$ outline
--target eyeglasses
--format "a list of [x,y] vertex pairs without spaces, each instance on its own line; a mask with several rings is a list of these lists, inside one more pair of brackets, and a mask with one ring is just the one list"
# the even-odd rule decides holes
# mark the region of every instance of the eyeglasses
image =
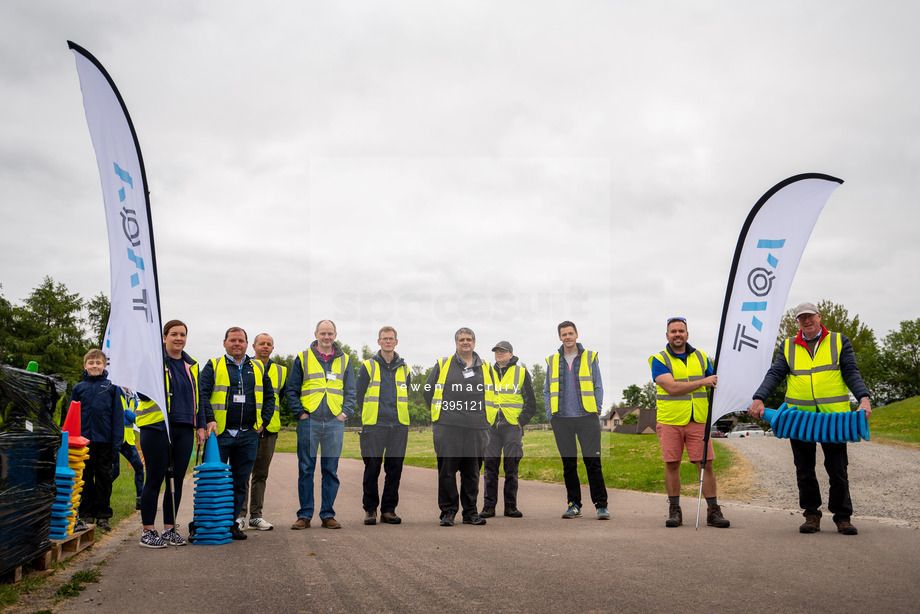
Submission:
[[396,342],[396,338],[380,338],[378,341],[382,343],[394,343]]
[[669,324],[673,322],[678,321],[686,324],[686,318],[682,317],[672,317],[667,320],[667,324]]

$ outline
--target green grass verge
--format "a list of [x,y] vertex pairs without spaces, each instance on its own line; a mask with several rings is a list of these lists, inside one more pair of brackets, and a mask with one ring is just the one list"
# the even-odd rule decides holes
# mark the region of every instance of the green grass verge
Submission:
[[899,442],[920,446],[920,397],[915,397],[874,409],[869,421],[871,441],[892,442]]
[[78,595],[86,588],[86,584],[99,582],[100,573],[99,570],[91,569],[93,570],[83,570],[75,572],[69,581],[60,586],[55,593],[55,603]]
[[[602,464],[606,485],[612,488],[664,494],[664,464],[661,458],[659,444],[656,435],[627,435],[602,432]],[[519,476],[524,479],[555,483],[563,483],[561,463],[552,431],[528,431],[523,439],[524,455],[519,468]],[[405,463],[412,466],[432,468],[436,467],[431,430],[410,430]],[[699,474],[695,466],[686,461],[681,468],[682,492],[688,496],[698,492]],[[719,442],[714,442],[716,453],[714,467],[717,478],[732,467],[732,453]],[[361,459],[357,432],[345,432],[342,457]],[[284,431],[279,436],[275,452],[296,452],[296,432]],[[579,476],[583,483],[588,483],[584,465],[579,462]]]

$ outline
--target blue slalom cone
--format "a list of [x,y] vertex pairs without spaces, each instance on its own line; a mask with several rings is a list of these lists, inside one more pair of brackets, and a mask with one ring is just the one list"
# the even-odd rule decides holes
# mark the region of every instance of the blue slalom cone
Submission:
[[61,479],[69,479],[72,487],[72,481],[76,474],[69,466],[68,449],[69,449],[68,440],[68,431],[62,432],[62,441],[61,446],[58,451],[56,462],[55,475],[56,480]]
[[194,514],[195,534],[193,543],[197,545],[219,545],[233,542],[229,527],[234,523],[235,502],[233,492],[233,481],[229,465],[220,461],[216,435],[212,433],[205,447],[204,462],[193,469],[195,483],[194,492]]
[[69,433],[65,430],[61,436],[61,445],[56,456],[55,479],[55,499],[52,505],[49,538],[57,540],[66,540],[70,520],[75,514],[72,503],[74,488],[74,479],[76,474],[69,466]]
[[220,458],[216,434],[212,432],[205,446],[204,458],[204,462],[194,468],[195,472],[214,470],[218,470],[225,471],[231,468],[225,463],[220,462]]

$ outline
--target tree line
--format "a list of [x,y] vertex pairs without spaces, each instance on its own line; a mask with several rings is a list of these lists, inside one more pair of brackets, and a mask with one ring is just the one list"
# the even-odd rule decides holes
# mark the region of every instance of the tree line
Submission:
[[[26,368],[30,361],[38,363],[40,373],[60,375],[69,385],[60,402],[61,406],[69,400],[72,387],[81,379],[83,371],[83,357],[90,349],[100,347],[107,322],[110,303],[108,297],[101,292],[90,299],[85,299],[78,293],[71,293],[65,284],[46,276],[38,287],[34,288],[21,304],[13,304],[3,296],[0,283],[0,362],[19,368]],[[421,385],[409,389],[409,412],[412,425],[430,425],[430,410],[422,397],[422,388],[433,366],[412,365],[411,370],[412,383]],[[545,378],[545,368],[536,363],[530,370],[535,392],[537,411],[532,423],[546,422],[542,392]],[[358,351],[339,340],[340,347],[349,356],[356,373],[363,360],[370,358],[376,353],[366,344]],[[294,422],[282,394],[280,418],[285,426]],[[297,354],[272,356],[274,361],[291,369]],[[356,415],[347,421],[346,426],[361,426],[360,416]]]
[[[879,343],[873,330],[863,323],[858,315],[851,316],[845,307],[828,300],[822,300],[817,305],[824,325],[831,331],[844,334],[851,341],[861,374],[869,390],[873,406],[881,406],[920,395],[920,319],[901,321],[898,329],[891,331]],[[631,407],[652,408],[656,407],[656,385],[650,381],[643,385],[632,384],[623,391],[623,401],[613,407]],[[781,349],[783,340],[796,335],[799,329],[791,308],[782,318],[774,354],[774,360]],[[766,400],[765,406],[778,407],[783,401],[785,394],[785,381]]]

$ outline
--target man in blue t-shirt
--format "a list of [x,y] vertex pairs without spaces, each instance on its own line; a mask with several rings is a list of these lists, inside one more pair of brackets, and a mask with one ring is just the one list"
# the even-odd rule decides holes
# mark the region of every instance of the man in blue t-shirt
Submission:
[[682,512],[680,506],[680,467],[685,447],[690,461],[700,466],[704,456],[704,445],[707,445],[706,462],[703,471],[702,493],[707,502],[707,525],[722,528],[730,527],[730,522],[724,518],[717,501],[715,476],[712,467],[714,452],[711,440],[705,443],[706,426],[708,419],[708,398],[707,387],[715,387],[717,380],[712,364],[704,353],[690,345],[686,319],[680,316],[667,320],[666,349],[648,358],[653,380],[657,386],[656,430],[665,464],[665,484],[669,502],[669,516],[664,526],[674,528],[682,525]]

